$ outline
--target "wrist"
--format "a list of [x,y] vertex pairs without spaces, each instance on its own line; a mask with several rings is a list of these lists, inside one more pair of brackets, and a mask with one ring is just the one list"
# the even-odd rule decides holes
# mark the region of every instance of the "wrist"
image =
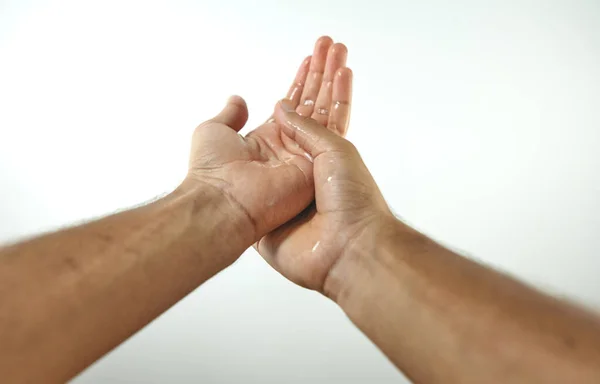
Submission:
[[390,269],[401,261],[401,243],[406,242],[412,242],[425,237],[396,218],[391,213],[383,215],[375,220],[348,245],[344,252],[330,271],[324,286],[325,294],[333,300],[347,312],[349,308],[364,299],[368,299],[369,291],[377,282],[378,276]]
[[252,245],[255,240],[254,225],[251,219],[241,207],[219,188],[210,183],[197,178],[188,177],[170,195],[171,199],[186,201],[189,205],[189,212],[192,224],[200,232],[215,239],[223,247],[242,252]]

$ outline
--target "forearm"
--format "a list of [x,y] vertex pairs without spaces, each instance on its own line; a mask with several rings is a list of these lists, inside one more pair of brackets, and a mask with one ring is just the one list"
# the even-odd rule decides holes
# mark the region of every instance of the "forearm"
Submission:
[[600,323],[596,316],[566,303],[544,295],[510,278],[455,254],[400,223],[384,226],[378,234],[363,235],[330,274],[329,292],[351,318],[383,351],[396,365],[415,381],[420,383],[457,382],[463,383],[552,382],[600,383]]
[[[152,320],[206,280],[234,261],[254,241],[248,221],[212,187],[189,183],[166,197],[151,204],[78,227],[54,233],[0,250],[0,371],[7,382],[47,382],[64,381],[80,371]],[[30,369],[33,361],[36,369]]]

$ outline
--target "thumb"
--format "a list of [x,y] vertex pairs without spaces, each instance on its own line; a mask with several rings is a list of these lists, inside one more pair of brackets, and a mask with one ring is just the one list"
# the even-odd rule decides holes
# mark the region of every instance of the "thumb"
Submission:
[[355,147],[348,141],[311,118],[299,115],[295,111],[293,106],[289,100],[283,99],[277,104],[275,112],[275,120],[282,126],[283,131],[314,159],[322,153],[330,151],[356,151]]
[[210,121],[227,125],[228,126],[237,132],[244,126],[248,118],[248,111],[246,103],[242,97],[234,95],[229,98],[226,105],[219,114],[210,120]]

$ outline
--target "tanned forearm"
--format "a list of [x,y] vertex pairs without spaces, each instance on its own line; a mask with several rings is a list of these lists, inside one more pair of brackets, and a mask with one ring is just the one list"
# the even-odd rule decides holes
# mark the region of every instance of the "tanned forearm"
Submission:
[[188,181],[170,195],[151,204],[77,227],[39,237],[30,241],[0,249],[0,370],[3,382],[63,382],[76,374],[148,323],[206,280],[234,261],[253,241],[252,225],[242,213],[213,187]]
[[336,300],[358,327],[362,329],[407,376],[419,383],[600,383],[600,321],[596,315],[541,293],[508,277],[453,253],[399,222],[395,221],[381,226],[378,233],[366,233],[356,240],[331,272],[325,292]]

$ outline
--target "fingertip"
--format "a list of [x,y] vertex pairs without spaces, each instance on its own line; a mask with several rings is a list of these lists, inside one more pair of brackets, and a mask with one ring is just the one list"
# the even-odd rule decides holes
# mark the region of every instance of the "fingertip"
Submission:
[[295,115],[297,115],[293,101],[289,99],[285,98],[279,101],[276,105],[275,110],[273,115],[274,119],[285,126],[287,121]]
[[333,44],[333,40],[330,36],[326,35],[322,35],[324,36],[319,37],[316,42],[316,45],[325,45],[329,46],[329,45]]
[[246,124],[248,117],[248,109],[245,100],[241,97],[237,95],[229,97],[226,104],[218,115],[214,117],[211,121],[227,125],[235,131],[239,131]]
[[237,95],[233,95],[229,97],[227,101],[227,104],[231,104],[238,105],[243,107],[247,107],[247,105],[245,101],[241,96]]
[[336,72],[336,77],[340,78],[341,79],[349,79],[351,80],[353,76],[353,72],[350,68],[346,67],[345,67],[338,69]]
[[348,51],[348,48],[342,43],[334,43],[330,48],[333,54],[340,54],[347,55]]
[[[322,36],[316,41],[314,49],[313,56],[316,60],[311,60],[311,66],[315,66],[320,68],[322,66],[324,67],[327,54],[329,50],[333,43],[333,40],[328,36]],[[319,70],[322,71],[322,68]]]
[[295,113],[295,108],[292,101],[288,99],[283,99],[279,101],[279,105],[282,111],[286,113]]

